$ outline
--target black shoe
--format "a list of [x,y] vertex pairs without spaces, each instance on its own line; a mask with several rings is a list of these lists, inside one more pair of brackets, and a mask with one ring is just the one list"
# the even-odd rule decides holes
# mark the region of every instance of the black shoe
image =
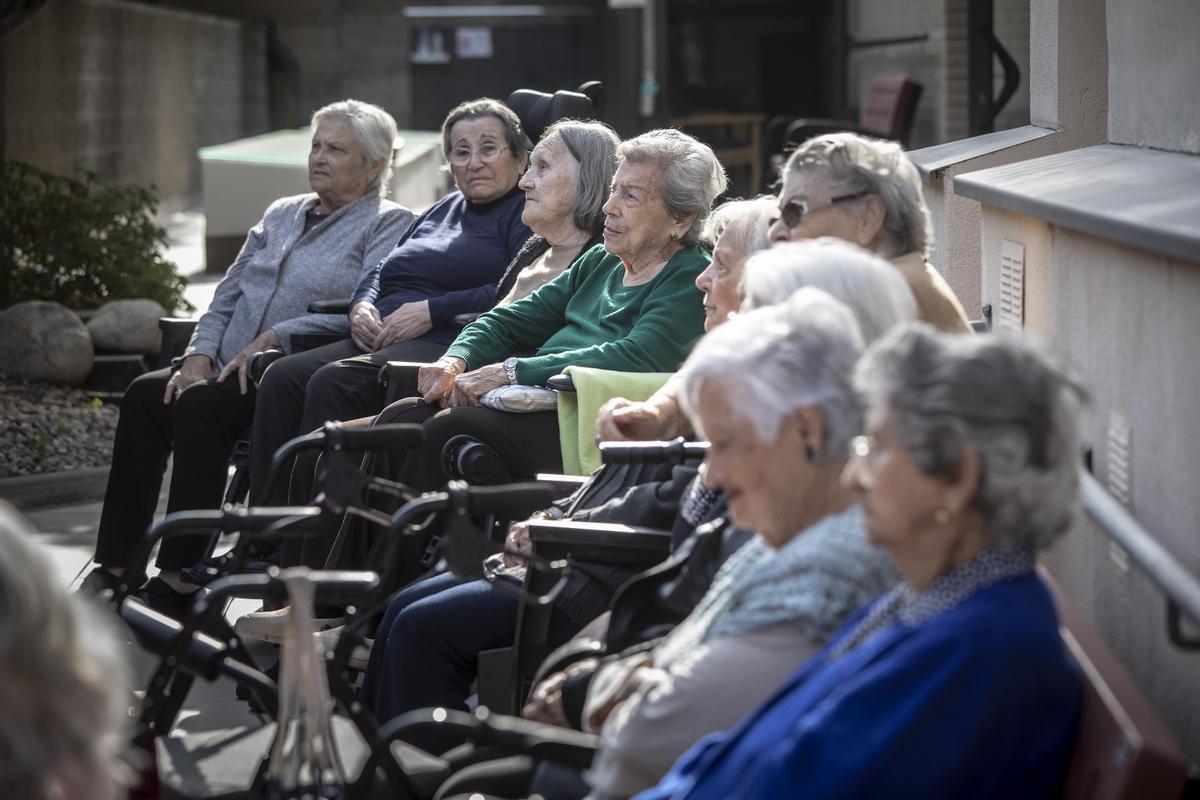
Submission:
[[154,577],[133,595],[154,610],[179,621],[188,613],[197,593],[183,593],[176,590],[160,578]]
[[84,578],[77,589],[76,593],[94,598],[106,600],[114,594],[123,579],[115,575],[102,566],[97,566]]

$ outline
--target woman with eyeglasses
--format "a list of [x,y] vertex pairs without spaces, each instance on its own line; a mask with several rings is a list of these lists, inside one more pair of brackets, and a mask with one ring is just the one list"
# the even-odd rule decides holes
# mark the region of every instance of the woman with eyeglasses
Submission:
[[[271,413],[258,415],[251,432],[250,499],[255,505],[286,503],[286,487],[264,487],[272,455],[286,440],[319,427],[326,421],[353,419],[379,412],[386,398],[377,380],[378,369],[390,360],[429,362],[441,356],[460,329],[453,322],[455,315],[486,310],[496,302],[498,281],[533,233],[522,218],[526,197],[519,187],[531,146],[515,113],[500,101],[484,98],[461,103],[448,114],[442,126],[443,150],[457,188],[418,217],[387,256],[357,284],[350,313],[351,338],[287,357],[271,365],[259,386],[259,404]],[[571,228],[566,244],[574,244],[576,255],[591,233]]]
[[894,332],[869,349],[856,369],[856,383],[867,404],[864,435],[851,440],[842,484],[860,498],[868,538],[889,555],[904,581],[854,616],[764,704],[727,732],[707,738],[681,758],[659,785],[638,798],[806,797],[1043,798],[1057,796],[1079,726],[1082,681],[1061,639],[1052,598],[1035,571],[1037,553],[1070,527],[1077,502],[1079,389],[1025,344],[1014,338],[945,336],[917,324]]
[[930,223],[918,172],[899,144],[850,133],[836,133],[810,138],[791,154],[784,169],[782,189],[779,194],[779,218],[769,231],[772,242],[795,241],[829,235],[853,242],[892,262],[908,282],[917,301],[920,319],[945,332],[971,332],[969,322],[960,302],[943,277],[927,263]]

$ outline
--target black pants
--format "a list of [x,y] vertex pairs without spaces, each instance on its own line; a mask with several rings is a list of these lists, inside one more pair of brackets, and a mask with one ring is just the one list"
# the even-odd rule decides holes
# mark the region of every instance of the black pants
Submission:
[[283,477],[272,486],[266,486],[271,459],[278,448],[291,438],[315,430],[329,420],[347,420],[374,415],[384,407],[385,394],[377,379],[380,367],[392,360],[432,362],[443,354],[448,345],[417,340],[395,343],[375,353],[365,354],[349,339],[285,357],[270,366],[259,385],[259,401],[262,411],[255,420],[250,436],[250,504],[255,505],[284,505],[287,501],[287,481]]
[[[167,405],[162,402],[171,370],[163,369],[135,378],[124,394],[114,443],[113,456],[98,533],[95,561],[105,566],[124,567],[134,544],[152,522],[169,456],[175,454],[167,511],[219,508],[224,495],[229,455],[253,418],[256,394],[253,387],[243,396],[235,375],[220,384],[213,381],[195,385]],[[205,556],[211,543],[209,536],[186,535],[164,540],[156,562],[161,569],[178,569],[191,565]]]

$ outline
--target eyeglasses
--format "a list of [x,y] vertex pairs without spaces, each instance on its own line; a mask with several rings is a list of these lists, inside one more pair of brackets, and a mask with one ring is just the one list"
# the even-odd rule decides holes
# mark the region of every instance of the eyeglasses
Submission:
[[854,200],[862,197],[870,193],[865,191],[847,194],[833,197],[825,204],[815,209],[811,208],[806,200],[792,200],[783,205],[780,209],[780,218],[786,227],[790,230],[798,226],[806,215],[816,210],[842,202]]
[[490,142],[486,142],[473,150],[465,147],[453,149],[448,159],[452,165],[460,167],[468,165],[474,156],[478,155],[479,159],[482,163],[490,163],[496,160],[502,152],[509,149],[507,146],[501,146]]
[[847,470],[853,470],[853,474],[857,475],[860,483],[864,488],[869,487],[872,483],[879,467],[878,461],[887,451],[881,447],[872,452],[872,437],[864,435],[860,435],[852,438],[849,443],[849,458],[847,464]]

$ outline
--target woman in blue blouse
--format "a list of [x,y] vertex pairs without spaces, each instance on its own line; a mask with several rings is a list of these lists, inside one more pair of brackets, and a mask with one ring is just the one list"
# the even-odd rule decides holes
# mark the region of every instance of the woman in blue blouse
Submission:
[[892,334],[867,353],[856,374],[868,401],[867,435],[854,440],[844,479],[861,493],[869,538],[888,552],[905,581],[850,620],[820,652],[790,677],[771,699],[729,731],[702,739],[645,798],[806,797],[1030,798],[1055,796],[1077,733],[1081,693],[1080,675],[1064,650],[1051,597],[1035,573],[1035,552],[1070,527],[1076,498],[1078,390],[1028,347],[1012,339],[939,335],[921,325]]

